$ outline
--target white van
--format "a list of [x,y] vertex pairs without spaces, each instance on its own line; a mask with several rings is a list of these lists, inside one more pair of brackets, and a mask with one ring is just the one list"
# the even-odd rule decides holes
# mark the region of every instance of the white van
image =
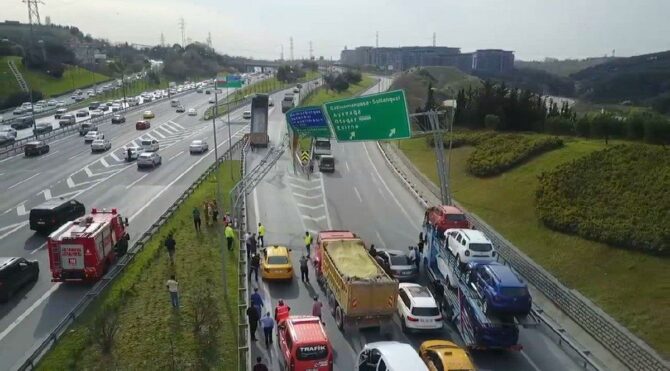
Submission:
[[142,139],[141,142],[141,146],[143,151],[148,152],[154,152],[159,150],[159,143],[157,140],[153,139]]
[[175,99],[172,99],[171,102],[171,107],[175,107],[179,106],[179,100]]
[[415,349],[411,345],[394,341],[382,341],[367,344],[360,352],[357,361],[357,371],[377,371],[381,370],[390,371],[429,371],[427,367],[420,357]]

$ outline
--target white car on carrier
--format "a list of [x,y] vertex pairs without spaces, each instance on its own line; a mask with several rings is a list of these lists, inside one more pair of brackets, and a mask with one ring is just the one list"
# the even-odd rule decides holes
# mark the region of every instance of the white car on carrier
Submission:
[[458,261],[461,266],[471,262],[476,262],[483,263],[496,261],[496,252],[491,241],[480,231],[471,229],[447,229],[444,234],[448,248],[453,255],[456,256]]

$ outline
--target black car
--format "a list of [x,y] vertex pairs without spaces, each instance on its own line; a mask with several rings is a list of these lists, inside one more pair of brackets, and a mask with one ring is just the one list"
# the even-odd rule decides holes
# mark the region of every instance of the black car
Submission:
[[114,115],[111,120],[111,123],[114,124],[124,123],[126,122],[126,118],[124,116],[120,115]]
[[66,223],[84,215],[85,213],[85,206],[77,200],[52,199],[42,204],[37,206],[30,210],[29,221],[30,229],[39,232],[49,232],[54,230]]
[[6,302],[20,289],[27,284],[34,282],[39,278],[39,266],[37,261],[32,261],[19,257],[0,257],[0,302]]
[[1,135],[4,133],[0,133],[0,147],[7,146],[14,144],[15,140],[15,138],[11,136],[5,135]]
[[49,152],[50,148],[46,142],[42,141],[32,141],[24,144],[24,152],[25,156],[37,156]]
[[50,132],[53,130],[53,126],[49,123],[38,123],[33,131],[33,134],[36,136],[41,134],[45,134]]
[[12,129],[19,130],[23,129],[30,128],[34,125],[34,120],[32,117],[28,116],[24,116],[16,119],[14,121],[10,126]]
[[88,109],[91,110],[95,110],[99,108],[100,104],[100,102],[93,102],[89,105]]
[[107,104],[103,104],[99,106],[98,109],[104,112],[109,110],[109,106],[105,105]]
[[322,172],[331,172],[331,173],[335,171],[335,160],[333,156],[327,155],[321,155],[319,159],[319,170]]

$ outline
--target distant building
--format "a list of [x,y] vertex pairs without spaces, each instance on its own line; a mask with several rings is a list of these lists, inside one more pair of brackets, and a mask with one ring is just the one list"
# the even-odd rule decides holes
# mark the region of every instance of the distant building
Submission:
[[504,72],[513,69],[514,55],[512,51],[493,49],[478,50],[472,53],[461,53],[460,48],[452,47],[427,47],[415,46],[391,48],[385,47],[379,48],[363,46],[352,49],[345,48],[341,53],[340,63],[353,66],[371,65],[388,70],[407,70],[413,67],[434,66],[453,66],[465,72],[479,71],[486,72]]

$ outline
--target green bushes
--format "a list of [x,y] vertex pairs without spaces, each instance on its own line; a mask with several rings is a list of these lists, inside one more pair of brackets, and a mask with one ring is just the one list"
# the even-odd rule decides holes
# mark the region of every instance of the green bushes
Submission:
[[[467,131],[454,131],[452,139],[452,148],[455,148],[467,145],[473,146],[477,145],[483,141],[498,135],[497,133],[490,131]],[[427,144],[431,147],[434,147],[434,138],[432,134],[426,134],[425,136]],[[448,147],[449,143],[449,135],[445,135],[444,138],[445,147],[449,148]]]
[[606,243],[615,246],[668,256],[670,242],[670,175],[670,151],[660,147],[645,145],[619,145],[594,153],[558,167],[552,171],[541,174],[536,195],[536,205],[541,221],[550,228],[564,232],[577,234],[585,238]]
[[477,145],[475,150],[467,160],[467,171],[473,175],[481,177],[497,175],[537,155],[563,146],[563,140],[557,137],[537,136],[538,135],[500,134],[483,141]]

